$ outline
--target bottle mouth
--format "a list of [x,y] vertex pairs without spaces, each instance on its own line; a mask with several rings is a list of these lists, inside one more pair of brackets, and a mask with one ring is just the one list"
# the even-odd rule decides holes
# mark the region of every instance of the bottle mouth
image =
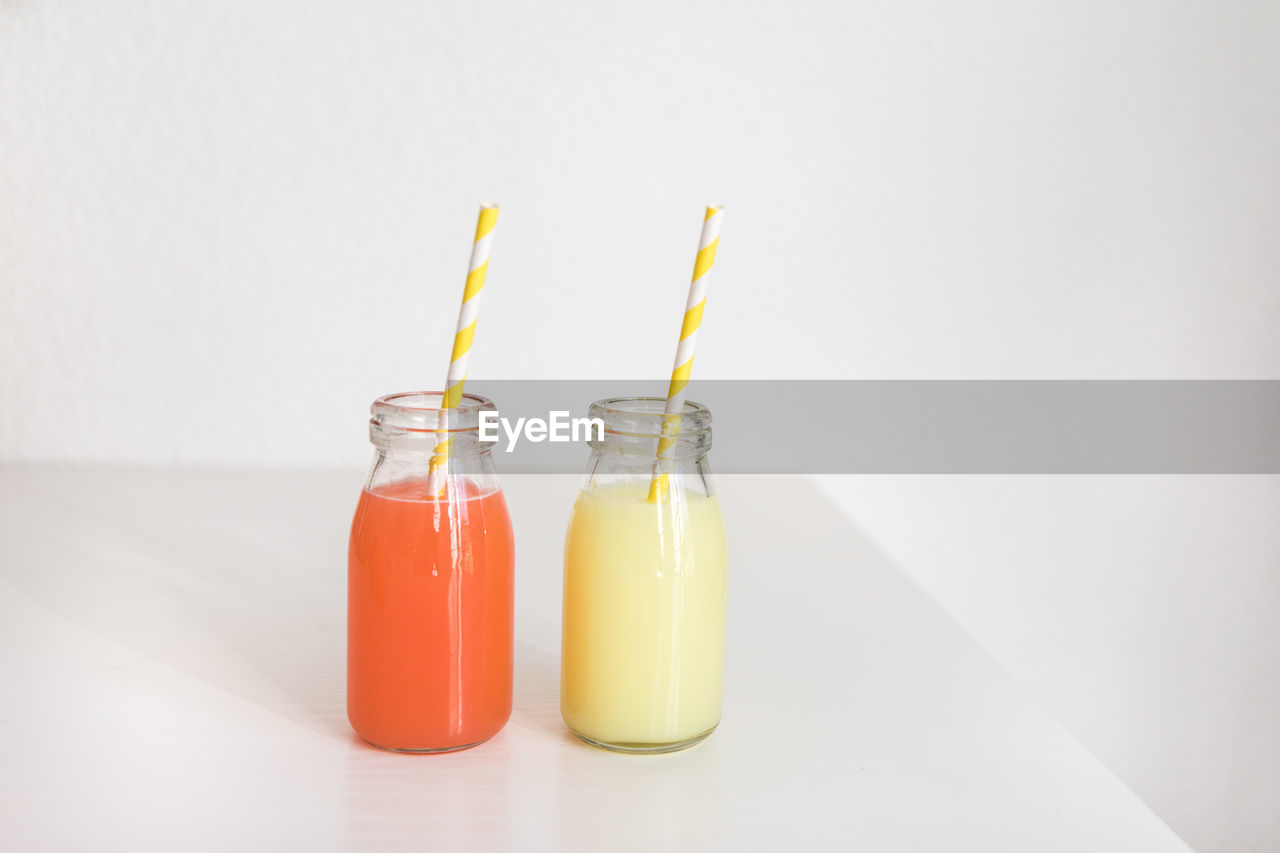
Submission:
[[479,412],[489,410],[497,411],[490,399],[471,394],[463,394],[457,407],[447,409],[442,407],[444,393],[431,391],[415,391],[390,394],[378,398],[371,406],[371,423],[412,431],[428,432],[459,431],[478,428]]
[[[596,401],[590,405],[590,417],[599,417],[604,423],[605,433],[634,437],[655,437],[661,435],[667,418],[665,411],[667,400],[661,397],[616,397]],[[685,400],[680,411],[680,435],[697,434],[710,431],[712,419],[710,410],[701,403]]]
[[[385,395],[376,399],[370,407],[371,416],[369,424],[371,442],[386,449],[418,449],[424,442],[431,445],[448,437],[473,439],[478,432],[480,412],[496,410],[495,404],[487,398],[472,394],[463,394],[457,407],[442,408],[444,393],[432,391],[413,391]],[[464,445],[454,444],[455,452],[471,445],[477,443],[469,441]]]
[[663,452],[670,457],[700,457],[711,448],[711,412],[705,405],[694,401],[684,401],[676,424],[665,412],[667,401],[661,397],[616,397],[595,401],[589,408],[589,417],[601,419],[604,426],[602,440],[592,439],[590,443],[593,449],[651,458],[656,453],[665,425],[668,436],[676,441]]

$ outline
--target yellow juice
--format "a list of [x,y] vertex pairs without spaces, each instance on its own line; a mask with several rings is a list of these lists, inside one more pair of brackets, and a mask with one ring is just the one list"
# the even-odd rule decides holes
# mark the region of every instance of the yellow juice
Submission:
[[597,483],[578,496],[568,529],[565,560],[561,700],[562,716],[576,734],[603,745],[642,751],[677,748],[711,733],[721,718],[727,579],[727,544],[717,498],[675,489],[659,503],[647,503],[648,482],[638,480],[614,484]]

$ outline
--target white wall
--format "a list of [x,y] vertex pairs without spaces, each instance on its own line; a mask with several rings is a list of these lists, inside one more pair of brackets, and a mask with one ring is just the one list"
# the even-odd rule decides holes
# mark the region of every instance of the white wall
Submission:
[[[479,377],[660,377],[668,366],[704,201],[729,205],[697,366],[699,377],[1275,377],[1280,367],[1280,52],[1280,4],[1207,2],[704,4],[147,3],[6,3],[0,21],[0,461],[301,466],[363,464],[363,410],[377,394],[441,381],[477,201],[493,198],[503,205],[471,375]],[[1019,624],[1083,632],[1082,615],[1052,594],[1063,566],[1026,567],[1015,596],[986,607],[973,593],[1001,577],[977,560],[1000,541],[975,542],[944,584],[944,555],[918,545],[946,529],[952,503],[903,493],[895,511],[860,503],[856,487],[839,498],[988,647],[1035,687],[1039,663],[1075,654],[1040,696],[1197,847],[1236,851],[1280,839],[1259,809],[1275,797],[1274,777],[1241,789],[1254,734],[1271,724],[1250,694],[1219,716],[1182,720],[1212,742],[1173,771],[1164,759],[1189,733],[1142,725],[1171,699],[1158,688],[1100,679],[1102,658],[1160,667],[1179,623],[1145,619],[1139,632],[1069,651]],[[1106,566],[1159,532],[1117,524],[1118,543],[1071,567],[1081,596],[1148,613],[1150,584],[1164,571],[1155,546],[1125,564],[1138,580],[1119,590]],[[1274,541],[1251,526],[1250,552],[1220,614],[1274,606]],[[1275,679],[1278,637],[1261,629],[1220,652],[1234,663],[1269,648],[1271,657],[1230,670]],[[1184,527],[1198,510],[1194,500],[1171,515],[1151,496],[1148,515]],[[1204,815],[1205,801],[1236,803],[1237,816]],[[1132,736],[1143,740],[1124,756],[1108,746]],[[1186,666],[1218,668],[1218,654]]]

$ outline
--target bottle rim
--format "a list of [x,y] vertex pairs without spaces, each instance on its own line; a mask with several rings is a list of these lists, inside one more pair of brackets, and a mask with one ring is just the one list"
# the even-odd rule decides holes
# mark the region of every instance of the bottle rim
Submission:
[[[607,398],[593,402],[589,409],[589,416],[599,418],[603,421],[605,434],[625,437],[646,438],[655,438],[662,435],[666,418],[666,397],[631,396]],[[707,406],[695,401],[685,400],[680,413],[679,435],[686,438],[709,436],[713,416]]]
[[369,422],[372,429],[425,434],[474,432],[478,430],[480,411],[496,411],[496,407],[490,399],[478,395],[464,393],[457,408],[445,408],[441,406],[445,394],[438,391],[409,391],[384,395],[376,399],[370,406],[371,417]]

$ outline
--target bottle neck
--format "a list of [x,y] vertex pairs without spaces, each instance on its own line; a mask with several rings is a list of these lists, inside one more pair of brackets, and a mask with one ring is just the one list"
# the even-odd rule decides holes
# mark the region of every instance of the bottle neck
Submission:
[[365,484],[365,490],[377,491],[397,484],[420,483],[422,496],[427,499],[430,484],[440,487],[439,481],[433,483],[432,478],[446,477],[451,487],[445,491],[454,496],[476,497],[499,491],[501,487],[492,457],[488,450],[467,454],[451,454],[443,459],[442,467],[433,475],[432,470],[433,453],[414,450],[385,450],[380,448],[375,450],[374,458]]
[[666,400],[662,398],[612,398],[592,403],[590,417],[601,419],[604,425],[603,434],[591,438],[592,455],[584,488],[593,489],[605,484],[647,483],[657,474],[668,473],[681,488],[691,492],[713,493],[708,456],[712,440],[710,411],[700,404],[687,401],[678,417],[665,414]]
[[603,435],[593,435],[590,444],[594,452],[625,457],[655,458],[659,455],[678,464],[694,464],[708,453],[712,445],[711,413],[704,405],[686,400],[678,413],[666,414],[667,400],[655,397],[635,397],[631,398],[613,398],[597,401],[590,406],[589,415],[603,422]]
[[[591,442],[593,463],[620,472],[631,470],[643,473],[651,471],[659,459],[658,452],[660,443],[657,439],[643,440],[626,440],[612,441],[607,439],[600,442]],[[708,464],[708,452],[691,452],[673,453],[669,451],[661,458],[661,465],[666,470],[692,471]]]
[[[436,492],[442,476],[458,487],[447,491],[469,496],[497,491],[499,487],[489,444],[479,441],[480,412],[496,410],[491,401],[474,395],[464,395],[457,408],[441,409],[442,395],[438,392],[409,392],[381,397],[372,404],[368,431],[376,451],[365,489],[376,490],[398,483],[423,482],[421,493]],[[416,489],[408,488],[405,493],[416,493]]]

